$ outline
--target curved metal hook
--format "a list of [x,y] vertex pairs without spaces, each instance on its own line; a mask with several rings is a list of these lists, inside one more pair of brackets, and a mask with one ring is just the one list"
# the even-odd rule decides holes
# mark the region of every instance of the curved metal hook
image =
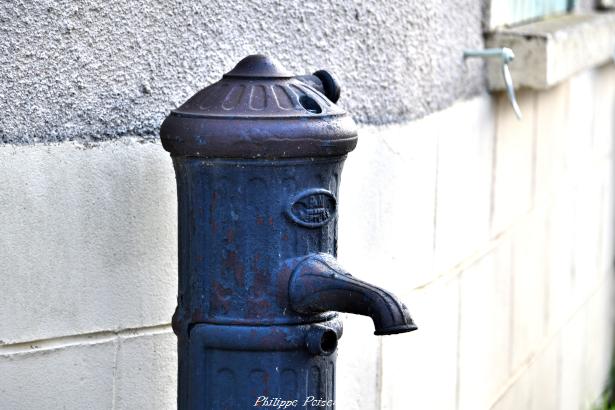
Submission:
[[518,119],[521,120],[522,118],[522,114],[520,108],[516,99],[512,77],[509,69],[508,64],[504,63],[502,65],[502,72],[504,79],[506,87],[507,96]]
[[515,114],[519,120],[522,119],[522,114],[517,101],[513,82],[508,63],[512,61],[515,57],[513,51],[509,48],[489,48],[491,49],[477,50],[468,50],[464,51],[464,59],[476,57],[481,58],[499,58],[501,62],[501,69],[505,85],[507,95]]

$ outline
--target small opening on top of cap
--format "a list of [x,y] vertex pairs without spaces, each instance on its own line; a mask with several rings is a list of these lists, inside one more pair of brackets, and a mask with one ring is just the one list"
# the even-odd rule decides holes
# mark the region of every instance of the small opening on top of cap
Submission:
[[311,113],[318,114],[322,112],[322,109],[318,103],[312,98],[306,95],[302,95],[299,100],[300,103],[304,109]]

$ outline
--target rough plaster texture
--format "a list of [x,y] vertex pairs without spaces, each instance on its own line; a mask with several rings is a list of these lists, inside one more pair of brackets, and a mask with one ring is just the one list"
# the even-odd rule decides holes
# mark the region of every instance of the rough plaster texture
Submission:
[[476,94],[483,88],[482,62],[478,61],[463,62],[462,55],[464,48],[482,48],[481,2],[473,0],[444,0],[423,2],[362,0],[328,1],[275,0],[230,2],[218,0],[205,2],[193,0],[177,2],[134,0],[109,2],[54,0],[39,1],[15,0],[0,3],[0,142],[11,143],[69,140],[98,140],[130,135],[155,136],[159,125],[166,114],[208,83],[215,81],[245,55],[258,52],[277,57],[291,70],[301,75],[327,66],[339,75],[344,86],[342,104],[361,122],[376,123],[396,122],[419,117],[448,106],[456,100]]

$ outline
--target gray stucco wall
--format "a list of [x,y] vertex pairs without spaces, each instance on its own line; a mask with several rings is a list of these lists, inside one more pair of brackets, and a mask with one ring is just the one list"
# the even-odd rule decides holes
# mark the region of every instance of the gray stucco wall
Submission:
[[154,136],[166,113],[226,71],[247,54],[259,52],[274,56],[298,74],[326,67],[336,71],[344,84],[342,104],[362,123],[396,122],[419,117],[449,105],[454,101],[480,92],[484,83],[481,62],[463,63],[463,48],[482,46],[480,0],[406,1],[301,1],[297,0],[233,1],[200,1],[123,0],[114,2],[54,0],[40,1],[14,0],[0,2],[0,143],[24,143],[73,139],[96,140],[132,135]]

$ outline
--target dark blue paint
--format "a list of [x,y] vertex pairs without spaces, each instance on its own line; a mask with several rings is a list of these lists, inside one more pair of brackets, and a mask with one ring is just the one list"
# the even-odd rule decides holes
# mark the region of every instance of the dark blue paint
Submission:
[[[178,305],[172,321],[178,340],[179,365],[178,404],[179,410],[253,408],[261,396],[271,399],[296,400],[299,408],[309,396],[326,403],[335,399],[335,364],[337,341],[343,333],[336,311],[372,316],[378,336],[416,330],[405,306],[390,293],[350,276],[336,262],[338,191],[345,154],[356,145],[356,129],[347,114],[315,89],[299,83],[263,55],[245,58],[217,87],[206,88],[166,119],[161,129],[162,144],[172,153],[177,182],[179,225],[179,282]],[[323,107],[321,113],[300,106],[298,92],[303,92]],[[270,105],[284,95],[289,95],[288,106]],[[253,110],[257,102],[265,112],[258,114]],[[231,107],[223,108],[230,97],[236,98]],[[224,118],[224,109],[235,110]],[[266,94],[276,89],[281,95]],[[242,95],[238,90],[253,90]],[[254,92],[261,98],[253,101]],[[246,77],[251,71],[256,78]],[[227,136],[217,132],[229,131]]]
[[248,409],[261,396],[303,399],[310,394],[325,399],[334,398],[332,379],[334,374],[335,352],[328,355],[314,355],[307,350],[306,337],[317,322],[341,332],[341,326],[333,313],[306,315],[295,312],[289,304],[288,288],[291,271],[283,269],[284,261],[321,251],[335,254],[337,236],[335,218],[319,227],[302,227],[287,216],[287,210],[299,193],[315,187],[323,188],[337,196],[343,157],[309,160],[216,160],[189,158],[175,158],[179,203],[179,234],[180,264],[178,308],[174,321],[179,338],[180,358],[179,409]]

